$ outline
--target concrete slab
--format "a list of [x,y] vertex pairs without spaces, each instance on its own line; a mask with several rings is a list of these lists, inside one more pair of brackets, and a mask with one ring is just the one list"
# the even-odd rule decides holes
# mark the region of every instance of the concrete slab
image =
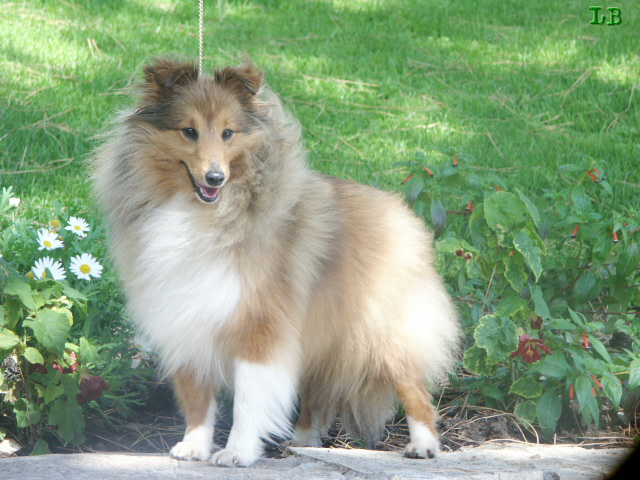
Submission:
[[466,447],[456,452],[443,452],[439,458],[432,460],[407,459],[394,452],[359,450],[310,448],[290,448],[288,457],[281,459],[261,459],[253,467],[232,469],[211,467],[207,462],[183,462],[171,459],[167,455],[107,453],[52,455],[4,458],[0,459],[0,480],[67,480],[71,479],[110,480],[193,480],[197,479],[264,480],[342,480],[346,479],[393,480],[427,479],[446,480],[603,480],[630,451],[625,449],[591,450],[573,446],[557,446],[522,444],[499,444],[493,443],[475,447]]

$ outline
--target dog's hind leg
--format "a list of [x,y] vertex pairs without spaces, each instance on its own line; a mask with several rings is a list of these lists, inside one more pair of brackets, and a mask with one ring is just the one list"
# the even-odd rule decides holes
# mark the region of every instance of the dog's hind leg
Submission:
[[291,443],[295,446],[312,447],[322,447],[322,437],[327,435],[328,427],[328,422],[322,418],[329,415],[323,415],[318,410],[313,408],[310,400],[303,397],[301,403],[300,414],[295,426],[293,438]]
[[186,420],[186,431],[183,440],[174,446],[170,452],[171,457],[182,460],[208,460],[214,447],[213,438],[215,418],[217,409],[214,386],[197,381],[191,373],[180,370],[173,378],[174,385],[178,400]]
[[413,458],[433,458],[440,453],[440,444],[436,427],[437,413],[432,403],[432,397],[423,386],[422,382],[416,379],[395,382],[394,386],[404,407],[410,432],[410,442],[405,449],[405,456]]

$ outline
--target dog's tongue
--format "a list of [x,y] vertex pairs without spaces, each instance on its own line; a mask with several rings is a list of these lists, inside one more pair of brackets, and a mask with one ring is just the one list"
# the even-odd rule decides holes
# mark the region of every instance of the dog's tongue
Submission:
[[204,196],[208,198],[214,198],[218,193],[220,189],[221,188],[213,188],[204,186],[200,184],[198,184],[198,186],[203,195]]

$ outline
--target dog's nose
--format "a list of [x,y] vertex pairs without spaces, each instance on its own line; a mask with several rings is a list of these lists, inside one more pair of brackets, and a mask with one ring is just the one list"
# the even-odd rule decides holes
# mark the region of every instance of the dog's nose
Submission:
[[225,176],[223,172],[218,170],[210,170],[205,175],[205,179],[208,185],[212,187],[219,187],[225,181]]

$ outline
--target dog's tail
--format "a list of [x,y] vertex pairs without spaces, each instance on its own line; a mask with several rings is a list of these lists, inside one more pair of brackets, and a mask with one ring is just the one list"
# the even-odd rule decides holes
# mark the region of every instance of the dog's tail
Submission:
[[379,384],[374,386],[370,386],[356,398],[352,398],[347,401],[342,401],[338,409],[342,425],[350,438],[363,441],[366,448],[373,449],[376,443],[383,437],[386,422],[392,418],[395,413],[394,407],[395,403],[395,393],[390,384]]

